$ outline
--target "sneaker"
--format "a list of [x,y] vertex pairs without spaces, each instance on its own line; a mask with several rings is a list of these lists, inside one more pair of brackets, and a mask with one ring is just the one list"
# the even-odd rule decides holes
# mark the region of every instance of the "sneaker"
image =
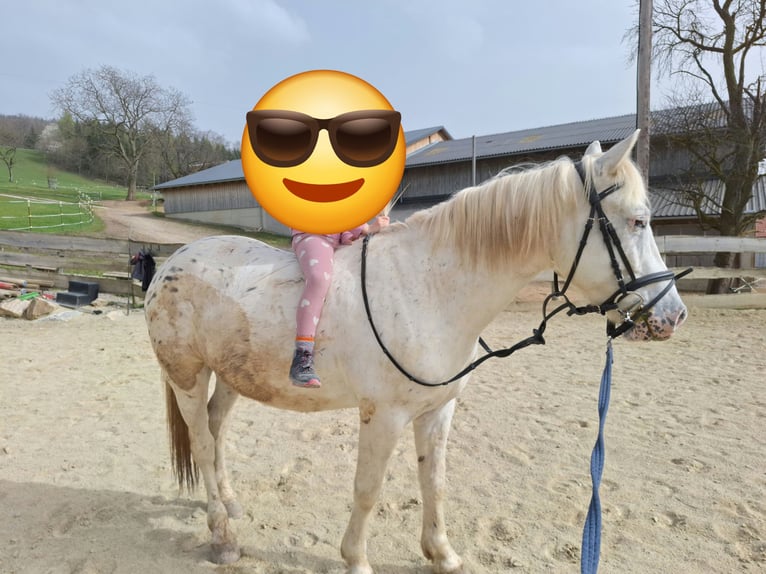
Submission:
[[319,388],[321,383],[314,369],[312,352],[305,349],[296,349],[290,369],[290,379],[295,386],[306,388]]

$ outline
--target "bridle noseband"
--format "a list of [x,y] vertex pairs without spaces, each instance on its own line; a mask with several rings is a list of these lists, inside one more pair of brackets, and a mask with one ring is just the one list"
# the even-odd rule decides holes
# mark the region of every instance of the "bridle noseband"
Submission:
[[[567,310],[567,315],[582,315],[597,312],[603,315],[612,310],[619,312],[623,320],[618,326],[607,320],[607,334],[610,339],[618,337],[634,327],[637,321],[646,318],[649,312],[670,290],[677,280],[692,272],[692,267],[676,274],[669,270],[652,273],[640,277],[636,276],[623,249],[618,236],[602,207],[601,200],[621,188],[622,184],[615,184],[600,192],[596,191],[586,177],[582,161],[573,163],[587,192],[591,207],[575,257],[562,287],[560,289],[558,274],[554,273],[552,292],[546,296],[542,306],[543,318],[539,326],[531,336],[507,348],[493,351],[480,336],[478,342],[487,353],[446,381],[435,383],[423,381],[410,373],[395,359],[383,342],[374,323],[369,304],[366,285],[366,255],[371,234],[364,237],[361,256],[361,284],[364,307],[374,335],[383,352],[397,369],[411,381],[423,386],[432,387],[443,386],[461,378],[489,359],[495,357],[507,357],[519,349],[535,344],[546,344],[543,335],[548,321],[563,310]],[[566,293],[575,274],[593,226],[597,220],[609,256],[618,287],[614,293],[599,305],[576,306],[571,302]],[[662,281],[668,281],[667,285],[648,303],[636,291],[641,288]],[[561,304],[548,312],[548,305],[555,300],[564,300]],[[620,261],[631,278],[626,282],[621,270]]]

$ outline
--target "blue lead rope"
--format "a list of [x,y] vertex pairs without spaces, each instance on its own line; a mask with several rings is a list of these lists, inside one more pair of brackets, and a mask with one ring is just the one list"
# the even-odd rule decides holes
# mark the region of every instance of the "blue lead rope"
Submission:
[[592,495],[588,512],[584,525],[582,541],[581,562],[581,574],[597,574],[600,551],[601,525],[601,505],[599,495],[599,487],[601,480],[605,457],[604,448],[604,428],[610,397],[613,356],[612,347],[612,339],[609,337],[607,344],[606,361],[601,380],[598,405],[599,419],[599,428],[597,440],[592,452],[590,469],[592,482]]

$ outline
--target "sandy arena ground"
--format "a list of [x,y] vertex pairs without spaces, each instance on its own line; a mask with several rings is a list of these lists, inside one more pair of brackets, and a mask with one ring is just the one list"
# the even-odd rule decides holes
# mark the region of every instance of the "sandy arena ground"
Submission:
[[[3,382],[0,386],[0,573],[158,573],[343,573],[338,547],[349,515],[358,423],[354,410],[304,415],[278,411],[243,399],[236,407],[229,441],[230,469],[246,515],[234,524],[244,551],[240,563],[223,568],[210,563],[203,492],[180,496],[169,471],[162,388],[141,312],[114,311],[100,316],[71,312],[59,320],[0,320]],[[646,344],[615,343],[614,389],[606,427],[607,457],[601,495],[604,508],[601,571],[625,573],[730,573],[766,571],[766,311],[692,310],[687,324],[669,342]],[[597,397],[604,350],[603,326],[599,318],[559,318],[547,330],[548,344],[481,366],[459,403],[448,452],[448,528],[452,542],[471,572],[577,573],[582,524],[590,496],[589,457],[597,433]],[[407,433],[391,462],[372,524],[369,553],[377,574],[429,573],[419,549],[420,498],[411,433]],[[525,337],[540,320],[536,306],[521,302],[499,317],[485,335],[492,344],[510,343]]]
[[[234,524],[244,551],[240,563],[223,568],[210,563],[203,490],[191,496],[180,493],[170,473],[164,416],[164,396],[142,313],[120,310],[96,316],[72,311],[55,320],[0,320],[0,574],[204,573],[297,574],[344,572],[338,549],[350,513],[358,421],[354,410],[304,415],[279,411],[242,399],[235,408],[229,440],[229,468],[246,515]],[[732,311],[691,308],[688,322],[670,342],[645,344],[616,341],[612,397],[606,428],[606,465],[601,492],[604,521],[600,571],[608,573],[724,574],[766,572],[766,310]],[[605,342],[600,318],[561,318],[549,325],[546,346],[525,349],[509,359],[491,361],[480,367],[459,402],[448,451],[447,531],[471,573],[578,573],[582,525],[590,496],[589,459],[598,428],[597,399]],[[372,524],[368,554],[378,574],[425,574],[429,569],[419,550],[420,502],[411,432],[406,434],[392,459]],[[152,216],[135,202],[104,202],[105,237],[184,243],[219,231]],[[496,347],[523,339],[540,322],[539,306],[526,302],[515,304],[491,325],[484,337]],[[527,292],[526,301],[539,299],[540,290]]]

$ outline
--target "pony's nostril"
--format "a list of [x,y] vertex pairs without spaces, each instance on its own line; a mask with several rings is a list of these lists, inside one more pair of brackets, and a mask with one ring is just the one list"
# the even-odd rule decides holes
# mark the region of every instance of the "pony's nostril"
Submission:
[[682,325],[686,319],[687,317],[687,310],[684,308],[678,313],[675,321],[674,322],[674,327],[678,327]]

